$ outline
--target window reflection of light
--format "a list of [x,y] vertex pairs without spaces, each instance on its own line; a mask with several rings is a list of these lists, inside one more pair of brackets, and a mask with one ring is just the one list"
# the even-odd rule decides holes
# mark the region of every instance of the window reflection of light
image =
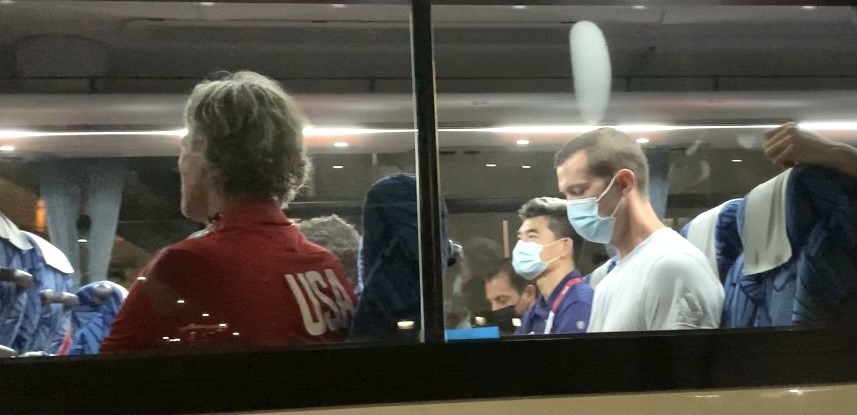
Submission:
[[650,142],[651,141],[647,138],[638,138],[637,137],[636,142],[640,144],[645,144]]
[[853,130],[857,129],[857,122],[851,121],[828,121],[826,122],[802,122],[798,124],[799,128],[810,130]]
[[3,152],[11,152],[15,150],[15,148],[14,146],[6,145],[2,145],[4,146],[0,146],[0,151]]
[[346,142],[338,142],[334,143],[334,145],[335,147],[344,148],[349,146],[350,145]]
[[[461,127],[439,128],[439,132],[467,132],[509,134],[550,134],[583,133],[603,127],[612,127],[628,133],[660,132],[694,130],[751,130],[776,128],[780,124],[754,124],[688,125],[646,124],[614,125],[517,125],[484,127]],[[4,130],[0,129],[0,139],[17,139],[43,137],[87,136],[172,136],[180,138],[188,134],[188,129],[160,130],[126,130],[104,131],[48,131]],[[340,127],[306,127],[303,134],[308,137],[318,136],[323,137],[370,135],[392,133],[414,133],[415,129],[341,127]],[[857,130],[857,121],[839,121],[835,122],[801,122],[798,127],[811,130]],[[529,140],[521,139],[515,142],[520,145],[529,144]]]

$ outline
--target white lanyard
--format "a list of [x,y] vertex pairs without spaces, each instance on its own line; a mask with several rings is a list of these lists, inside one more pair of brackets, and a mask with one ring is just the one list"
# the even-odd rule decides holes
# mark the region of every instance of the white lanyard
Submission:
[[550,334],[550,332],[552,328],[555,316],[555,312],[551,311],[546,321],[545,329],[543,334]]

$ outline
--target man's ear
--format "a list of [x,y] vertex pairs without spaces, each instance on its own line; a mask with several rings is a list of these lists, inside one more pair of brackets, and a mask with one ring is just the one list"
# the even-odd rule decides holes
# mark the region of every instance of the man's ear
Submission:
[[623,194],[625,194],[635,188],[637,179],[633,171],[629,169],[622,169],[617,172],[616,182],[618,186]]
[[525,287],[525,288],[522,294],[522,296],[527,296],[531,298],[535,298],[536,294],[536,287],[534,284],[530,284]]

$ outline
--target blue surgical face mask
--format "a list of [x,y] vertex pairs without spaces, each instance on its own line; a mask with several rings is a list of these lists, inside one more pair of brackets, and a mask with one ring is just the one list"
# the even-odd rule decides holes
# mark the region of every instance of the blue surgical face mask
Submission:
[[598,204],[612,187],[617,177],[614,175],[607,187],[598,197],[594,197],[567,202],[567,216],[572,226],[579,235],[586,240],[596,243],[607,244],[611,241],[615,224],[615,215],[619,207],[619,202],[609,217],[605,218],[601,217],[598,213]]
[[514,269],[517,274],[530,281],[534,280],[546,270],[549,264],[558,258],[546,262],[541,260],[541,252],[544,246],[535,242],[523,241],[518,241],[513,251],[512,258],[512,264]]

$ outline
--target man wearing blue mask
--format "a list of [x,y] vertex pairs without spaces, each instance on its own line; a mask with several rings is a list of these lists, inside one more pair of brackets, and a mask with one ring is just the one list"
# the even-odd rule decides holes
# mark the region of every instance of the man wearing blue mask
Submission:
[[583,238],[592,242],[612,245],[618,252],[617,264],[596,286],[589,332],[664,330],[714,328],[719,326],[724,298],[723,287],[702,252],[660,221],[648,199],[648,162],[639,145],[627,134],[611,128],[602,128],[582,135],[567,143],[556,155],[556,172],[560,191],[566,196],[568,220]]
[[513,251],[512,261],[515,272],[522,277],[530,281],[534,281],[538,290],[534,305],[521,317],[521,326],[516,330],[516,334],[586,333],[588,327],[593,297],[593,290],[582,278],[575,266],[574,251],[580,247],[582,241],[570,225],[566,217],[565,201],[555,198],[541,197],[530,200],[522,206],[518,213],[523,222],[518,231],[518,242]]

